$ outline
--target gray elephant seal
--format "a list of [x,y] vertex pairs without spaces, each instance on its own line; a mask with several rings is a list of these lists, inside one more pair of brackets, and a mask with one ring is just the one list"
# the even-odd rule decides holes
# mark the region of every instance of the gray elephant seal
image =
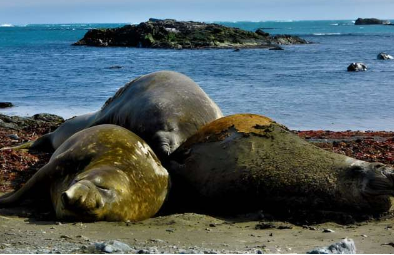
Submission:
[[[202,127],[196,134],[191,137],[171,155],[171,167],[167,168],[172,178],[173,187],[178,189],[174,195],[180,199],[179,203],[191,201],[193,208],[204,207],[209,210],[223,211],[227,213],[242,210],[263,209],[279,211],[297,209],[342,212],[367,213],[377,214],[390,211],[393,204],[392,197],[394,193],[394,169],[379,163],[369,163],[323,150],[305,141],[289,131],[283,126],[266,117],[250,114],[238,114],[219,119]],[[192,193],[196,198],[190,199]]]
[[165,158],[189,137],[195,133],[202,126],[223,116],[221,110],[195,82],[183,74],[169,71],[162,71],[139,77],[118,90],[116,94],[106,102],[102,108],[97,112],[76,117],[67,121],[56,130],[40,138],[31,145],[31,149],[55,150],[68,138],[75,133],[88,127],[103,124],[114,124],[127,128],[145,140],[160,158]]
[[348,66],[347,71],[350,72],[354,72],[365,71],[367,70],[367,66],[365,64],[361,63],[352,63]]
[[167,195],[169,179],[168,173],[150,148],[141,138],[124,128],[113,125],[101,125],[86,129],[75,134],[65,141],[53,154],[48,164],[42,168],[20,189],[14,193],[3,196],[0,200],[0,207],[11,206],[21,201],[35,189],[44,187],[49,194],[58,219],[92,221],[136,221],[146,219],[156,214],[161,207]]
[[380,60],[393,60],[394,58],[394,57],[386,53],[382,52],[383,53],[379,53],[377,56],[377,59]]

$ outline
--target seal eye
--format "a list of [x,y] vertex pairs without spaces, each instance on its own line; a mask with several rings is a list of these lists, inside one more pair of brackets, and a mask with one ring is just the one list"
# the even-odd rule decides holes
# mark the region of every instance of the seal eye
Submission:
[[101,185],[99,185],[95,184],[96,187],[101,190],[107,191],[111,190],[110,189]]

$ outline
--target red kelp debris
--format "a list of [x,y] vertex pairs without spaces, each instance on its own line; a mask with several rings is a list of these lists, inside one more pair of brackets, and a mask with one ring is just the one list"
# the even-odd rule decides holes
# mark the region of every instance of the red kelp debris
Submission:
[[[23,184],[38,170],[49,161],[51,154],[47,153],[29,152],[19,150],[17,151],[9,149],[0,151],[0,192],[2,193],[14,190]],[[53,125],[45,123],[20,130],[9,129],[5,128],[0,128],[0,148],[14,146],[28,141],[37,139],[40,136],[53,130]]]
[[385,164],[394,165],[394,132],[390,132],[380,131],[376,132],[370,131],[365,132],[357,131],[331,132],[333,131],[297,131],[298,135],[303,138],[314,143],[316,145],[324,149],[337,153],[342,154],[362,160],[370,162],[380,162]]

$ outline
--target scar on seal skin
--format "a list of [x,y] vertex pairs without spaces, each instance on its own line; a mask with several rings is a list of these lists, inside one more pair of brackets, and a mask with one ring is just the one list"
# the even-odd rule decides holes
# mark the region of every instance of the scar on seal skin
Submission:
[[192,208],[203,207],[213,210],[231,212],[238,210],[267,209],[289,210],[296,208],[333,211],[377,214],[391,211],[393,203],[392,198],[394,194],[394,168],[378,163],[369,163],[323,150],[309,143],[292,133],[285,127],[264,116],[249,114],[238,114],[221,118],[202,127],[196,134],[192,136],[171,155],[171,163],[168,169],[172,178],[173,188],[178,189],[172,193],[180,203],[188,203],[192,193],[195,198],[190,204]]
[[42,168],[20,189],[12,194],[7,194],[0,198],[0,207],[11,206],[20,202],[38,187],[45,187],[50,194],[51,200],[58,219],[92,221],[137,221],[149,218],[156,214],[164,202],[169,188],[169,178],[168,173],[149,146],[139,137],[128,130],[114,125],[99,125],[76,133],[64,142],[53,154],[48,164]]
[[98,112],[78,116],[68,120],[53,132],[43,136],[30,145],[23,145],[19,147],[51,151],[55,150],[68,138],[75,133],[89,127],[102,124],[115,124],[130,130],[146,141],[161,160],[165,159],[189,137],[204,125],[223,116],[221,110],[195,82],[185,75],[170,71],[161,71],[139,77],[118,90],[114,96],[109,99]]

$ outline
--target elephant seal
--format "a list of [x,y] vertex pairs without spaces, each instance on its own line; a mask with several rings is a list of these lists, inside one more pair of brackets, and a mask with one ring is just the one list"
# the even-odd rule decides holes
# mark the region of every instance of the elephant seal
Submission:
[[354,72],[365,71],[367,70],[367,66],[365,64],[361,63],[352,63],[348,66],[347,71],[350,72]]
[[54,151],[69,137],[80,130],[93,126],[103,124],[114,124],[127,128],[146,141],[160,158],[164,159],[176,149],[179,145],[196,132],[202,126],[223,116],[221,110],[195,82],[183,74],[170,71],[161,71],[139,77],[118,90],[114,96],[107,100],[103,107],[97,112],[76,117],[67,121],[56,130],[40,138],[33,143],[22,147],[34,149]]
[[14,193],[7,194],[0,199],[0,207],[11,206],[21,201],[35,189],[45,187],[45,191],[50,194],[51,200],[58,219],[92,221],[136,221],[148,218],[156,214],[161,207],[166,197],[169,186],[169,178],[168,173],[149,146],[140,138],[128,130],[115,125],[100,125],[86,129],[75,134],[65,141],[53,154],[48,164],[42,168],[20,189]]
[[383,53],[379,53],[377,56],[377,59],[380,60],[393,60],[394,58],[394,57],[386,53],[382,52]]
[[167,168],[172,178],[172,187],[178,189],[175,193],[179,203],[190,201],[195,208],[203,208],[208,210],[228,213],[240,210],[243,211],[261,209],[279,212],[294,209],[309,209],[319,211],[346,212],[379,214],[390,210],[392,206],[391,198],[394,194],[394,169],[379,163],[369,163],[323,150],[307,142],[291,132],[285,127],[264,116],[249,114],[239,114],[222,118],[206,125],[177,149],[170,157],[170,164]]

